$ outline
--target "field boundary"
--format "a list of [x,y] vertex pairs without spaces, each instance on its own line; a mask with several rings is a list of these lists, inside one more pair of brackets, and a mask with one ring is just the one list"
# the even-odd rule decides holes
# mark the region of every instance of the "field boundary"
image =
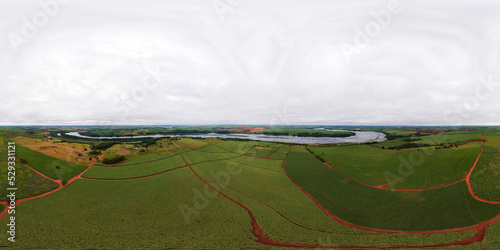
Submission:
[[[462,229],[457,231],[463,231],[472,229],[476,229],[478,231],[472,236],[459,241],[425,245],[374,245],[370,246],[332,245],[320,245],[300,243],[289,243],[272,240],[270,236],[264,235],[264,230],[259,226],[255,217],[250,209],[241,203],[228,196],[211,185],[205,180],[199,176],[197,172],[188,164],[188,166],[198,179],[210,188],[220,194],[225,198],[246,210],[251,220],[252,234],[258,239],[255,241],[267,245],[289,247],[314,248],[410,248],[433,247],[461,245],[465,245],[484,240],[483,239],[485,234],[485,228],[491,223],[499,219],[500,219],[500,215],[489,221],[490,223],[487,224],[483,223],[477,225],[469,229]],[[284,169],[283,166],[290,152],[288,152],[287,156],[283,161],[281,166],[283,170],[293,183],[315,202],[317,206],[333,219],[343,224],[356,228],[371,231],[375,231],[387,233],[387,231],[359,227],[350,223],[344,221],[332,215],[325,209],[309,194],[298,185],[288,174]],[[433,233],[437,233],[436,231],[420,232],[413,232],[397,231],[394,233],[409,233],[413,234],[420,233],[424,234]],[[456,232],[457,229],[453,229],[449,232]],[[443,233],[446,231],[439,231],[439,233]],[[184,162],[188,163],[184,158]]]
[[158,175],[175,170],[181,169],[187,167],[186,165],[184,166],[178,167],[171,169],[166,170],[156,173],[144,176],[133,177],[127,178],[116,179],[102,178],[103,179],[99,178],[83,177],[82,175],[81,179],[91,180],[102,181],[121,181],[130,180],[141,179],[150,177]]
[[494,204],[500,204],[500,201],[491,201],[483,199],[474,194],[474,192],[470,181],[470,177],[477,163],[478,162],[483,151],[483,148],[481,143],[480,145],[481,151],[479,155],[474,163],[472,167],[466,176],[466,178],[465,178],[469,191],[469,192],[476,200],[487,203]]

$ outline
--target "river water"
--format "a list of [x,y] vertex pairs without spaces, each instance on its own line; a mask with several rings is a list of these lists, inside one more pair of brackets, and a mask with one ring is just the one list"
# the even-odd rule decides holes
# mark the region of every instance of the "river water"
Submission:
[[[385,135],[381,133],[369,131],[348,131],[356,134],[349,137],[308,137],[286,136],[277,136],[258,134],[241,134],[237,133],[231,134],[219,134],[215,133],[194,135],[150,135],[128,136],[104,137],[93,137],[81,135],[77,132],[73,132],[65,133],[66,135],[90,139],[123,139],[146,138],[161,138],[180,137],[203,138],[212,138],[235,139],[244,139],[262,141],[305,144],[330,144],[353,143],[357,143],[378,142],[386,140]],[[318,129],[322,131],[327,129]],[[341,131],[339,130],[330,130],[333,131]]]

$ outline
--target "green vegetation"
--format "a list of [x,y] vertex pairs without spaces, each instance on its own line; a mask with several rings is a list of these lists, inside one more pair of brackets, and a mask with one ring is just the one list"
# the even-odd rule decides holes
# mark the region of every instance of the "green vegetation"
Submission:
[[147,176],[158,173],[177,168],[186,165],[184,161],[180,155],[172,156],[171,157],[162,159],[157,161],[139,164],[118,165],[113,167],[103,166],[95,166],[93,167],[83,174],[83,177],[101,179],[123,179],[139,177]]
[[380,185],[389,182],[386,176],[386,173],[393,173],[396,175],[402,175],[407,169],[405,162],[409,161],[411,155],[413,151],[397,151],[383,150],[378,148],[365,145],[358,146],[326,147],[308,147],[308,149],[321,159],[329,163],[329,164],[350,177],[365,183],[373,185]]
[[108,158],[104,158],[102,161],[103,164],[115,164],[121,162],[125,160],[125,157],[120,155],[121,156],[117,156]]
[[283,160],[289,154],[287,153],[291,150],[287,147],[283,147],[278,149],[271,155],[267,157],[270,159],[279,159]]
[[[48,179],[43,177],[29,168],[23,164],[18,160],[16,160],[16,179],[15,181],[17,189],[16,192],[16,198],[20,199],[28,197],[32,197],[50,191],[60,186],[58,184]],[[9,187],[8,182],[2,180],[7,180],[7,167],[2,167],[0,170],[0,189],[0,201],[5,201],[9,192],[7,189]],[[2,146],[0,149],[0,163],[2,166],[7,166],[7,148]],[[3,142],[0,137],[0,142],[4,143]]]
[[318,200],[328,210],[340,218],[355,224],[371,228],[410,231],[438,230],[463,227],[472,225],[491,219],[500,213],[500,205],[496,205],[479,202],[467,193],[467,185],[463,182],[444,188],[417,192],[397,192],[373,188],[360,184],[345,177],[324,165],[310,154],[292,152],[283,166],[296,182]]
[[43,154],[23,147],[19,145],[16,145],[16,153],[18,157],[26,161],[28,165],[45,175],[53,179],[59,179],[64,182],[70,179],[76,175],[80,173],[87,168],[87,166],[73,163],[65,161]]
[[[285,242],[291,242],[315,244],[323,242],[334,244],[356,245],[397,244],[429,244],[441,242],[448,240],[457,240],[463,237],[470,236],[472,232],[461,232],[457,234],[440,234],[430,235],[424,239],[415,235],[406,234],[390,235],[360,230],[348,227],[338,223],[328,217],[306,196],[289,179],[283,171],[264,171],[263,169],[247,167],[245,164],[235,165],[225,161],[203,163],[194,165],[193,169],[205,180],[239,202],[245,204],[254,214],[259,224],[264,230],[273,239]],[[253,164],[261,166],[261,162],[269,162],[269,160],[257,159]],[[272,161],[275,169],[281,169],[279,161]]]
[[422,143],[436,145],[451,143],[463,144],[468,143],[468,140],[473,139],[481,139],[480,135],[482,131],[476,131],[472,132],[463,133],[459,132],[452,132],[444,133],[436,135],[423,136],[419,142]]
[[[144,163],[157,162],[175,155],[176,154],[172,154],[166,153],[167,154],[162,154],[150,156],[138,157],[133,158],[129,159],[125,162],[121,163],[119,166],[135,165],[139,165]],[[95,164],[98,166],[104,166],[101,164]]]
[[218,144],[216,145],[223,148],[227,150],[227,151],[234,152],[239,154],[243,154],[245,153],[252,148],[255,144],[255,142],[253,141],[225,141]]
[[290,136],[309,137],[347,137],[355,135],[355,133],[344,131],[334,131],[322,130],[318,130],[307,128],[301,128],[281,127],[275,127],[273,128],[269,128],[260,133],[267,135],[281,136],[285,136],[292,135]]
[[474,191],[476,195],[483,199],[487,200],[496,201],[500,201],[500,184],[499,180],[500,176],[500,146],[483,146],[483,152],[471,176],[471,184]]
[[[205,187],[189,169],[181,169],[143,179],[111,182],[107,181],[79,180],[53,194],[18,205],[17,212],[25,216],[16,217],[17,231],[17,242],[9,244],[4,236],[0,240],[0,244],[18,248],[49,248],[53,249],[68,248],[111,248],[115,249],[134,248],[179,248],[184,247],[203,248],[259,247],[249,230],[250,220],[247,213],[239,207],[220,196],[209,199],[207,204],[204,200],[197,200],[194,191],[205,192]],[[179,208],[183,205],[195,209],[196,212],[186,220]],[[3,226],[8,223],[6,216],[0,222]],[[195,208],[195,202],[199,202],[199,209]]]
[[264,158],[271,154],[276,149],[267,149],[259,148],[253,147],[255,148],[251,148],[248,152],[247,150],[246,155],[251,156]]
[[[105,155],[79,178],[51,194],[16,205],[16,243],[8,243],[5,237],[0,237],[0,247],[25,248],[80,248],[84,249],[117,248],[279,248],[256,242],[249,214],[242,206],[249,208],[266,237],[283,242],[361,247],[375,245],[409,245],[414,246],[459,241],[476,234],[476,230],[448,233],[421,234],[381,233],[358,229],[337,222],[320,209],[315,200],[331,214],[354,225],[376,229],[413,231],[453,229],[476,225],[500,215],[500,205],[479,201],[472,196],[464,179],[480,152],[479,144],[483,145],[484,151],[471,177],[474,193],[486,200],[499,200],[500,129],[492,128],[446,128],[374,127],[364,128],[346,127],[342,129],[386,132],[390,141],[345,146],[290,145],[282,143],[233,139],[162,138],[138,140],[88,140],[63,137],[70,149],[85,146],[85,156],[95,158],[106,151]],[[0,128],[0,163],[6,165],[5,139],[18,136],[40,136],[47,140],[58,133],[79,130],[103,136],[185,133],[207,133],[215,131],[222,133],[300,133],[331,132],[314,130],[313,126],[264,127],[242,126],[176,126],[172,127],[148,126],[111,126],[113,127]],[[17,155],[36,170],[51,178],[66,181],[88,167],[71,163],[17,145]],[[48,192],[59,186],[21,163],[17,160],[17,198],[30,197]],[[499,248],[500,221],[489,226],[484,241],[458,248]],[[224,193],[229,200],[208,187],[204,181]],[[468,142],[472,139],[487,139],[486,143]],[[5,168],[1,168],[0,178],[6,179]],[[0,218],[0,224],[7,224],[9,217]],[[6,183],[0,181],[0,189],[6,190]],[[433,146],[415,148],[420,143]],[[60,139],[51,139],[55,143],[61,143]],[[313,197],[306,195],[301,188]]]
[[[406,168],[408,171],[404,177],[393,183],[387,186],[392,188],[403,189],[429,188],[434,187],[438,187],[447,184],[453,183],[464,179],[471,168],[480,152],[480,148],[477,147],[473,148],[469,148],[445,150],[414,151],[405,162],[405,166],[413,166],[413,169]],[[401,176],[391,176],[391,174],[386,173],[387,180],[395,180],[391,178],[398,178]],[[431,153],[433,155],[426,156]]]
[[497,221],[489,226],[487,230],[487,232],[484,238],[481,242],[477,242],[469,245],[459,246],[450,247],[449,249],[463,249],[461,248],[470,249],[498,249],[500,245],[500,221]]
[[189,164],[193,164],[202,162],[220,160],[225,159],[229,159],[239,157],[239,155],[238,154],[229,152],[221,148],[214,146],[209,146],[207,147],[201,148],[197,150],[188,151],[188,152],[182,154],[185,158],[188,163]]

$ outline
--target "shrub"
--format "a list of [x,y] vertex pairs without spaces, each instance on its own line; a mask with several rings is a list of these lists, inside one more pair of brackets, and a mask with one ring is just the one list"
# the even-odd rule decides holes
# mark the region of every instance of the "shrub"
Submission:
[[102,162],[105,164],[115,164],[121,162],[125,160],[125,156],[114,156],[116,157],[108,158],[104,158]]

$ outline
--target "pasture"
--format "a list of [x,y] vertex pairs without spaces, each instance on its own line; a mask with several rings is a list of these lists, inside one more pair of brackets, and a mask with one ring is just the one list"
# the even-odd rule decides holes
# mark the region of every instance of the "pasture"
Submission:
[[87,168],[87,166],[66,161],[47,155],[25,148],[19,145],[16,145],[16,153],[18,157],[26,162],[30,166],[36,170],[49,177],[55,180],[61,180],[65,182],[81,172]]
[[[106,165],[99,161],[78,177],[91,164],[77,164],[69,158],[52,157],[43,147],[54,144],[58,146],[57,151],[71,153],[74,147],[85,152],[86,144],[68,143],[55,143],[25,136],[26,129],[10,132],[4,128],[2,136],[17,141],[16,154],[41,175],[17,161],[19,198],[28,198],[16,206],[18,240],[13,244],[6,241],[5,236],[0,239],[0,247],[28,248],[254,248],[313,247],[317,245],[340,245],[353,248],[371,246],[421,246],[447,243],[452,244],[474,236],[482,223],[488,222],[500,214],[500,203],[480,201],[470,194],[466,177],[483,147],[483,152],[469,179],[475,195],[489,201],[499,201],[498,171],[500,150],[497,140],[500,136],[496,131],[483,132],[443,132],[446,143],[467,141],[465,145],[443,149],[433,147],[396,150],[382,149],[382,145],[396,145],[400,139],[375,144],[342,146],[293,145],[271,142],[186,138],[157,140],[147,147],[141,143],[117,144],[107,150],[105,157],[112,157],[123,154],[127,160],[114,165]],[[488,226],[484,239],[466,246],[453,246],[460,248],[499,248],[500,220]],[[117,128],[98,130],[102,134],[115,134],[117,129],[124,130],[123,134],[136,134],[162,132],[160,128]],[[59,187],[53,180],[61,179],[65,183],[75,175],[76,179],[52,193],[46,193]],[[5,143],[0,150],[0,163],[6,165],[6,150]],[[389,128],[396,133],[415,132],[408,129]],[[0,224],[8,224],[8,217],[0,217]],[[178,127],[184,131],[196,130],[196,127]],[[6,172],[2,169],[0,178],[6,179]],[[0,181],[0,188],[6,191],[6,184]],[[423,141],[432,140],[431,136],[422,136]],[[34,131],[33,137],[41,135],[42,131]],[[468,142],[480,138],[487,142]],[[39,194],[47,195],[33,199],[28,199]]]

